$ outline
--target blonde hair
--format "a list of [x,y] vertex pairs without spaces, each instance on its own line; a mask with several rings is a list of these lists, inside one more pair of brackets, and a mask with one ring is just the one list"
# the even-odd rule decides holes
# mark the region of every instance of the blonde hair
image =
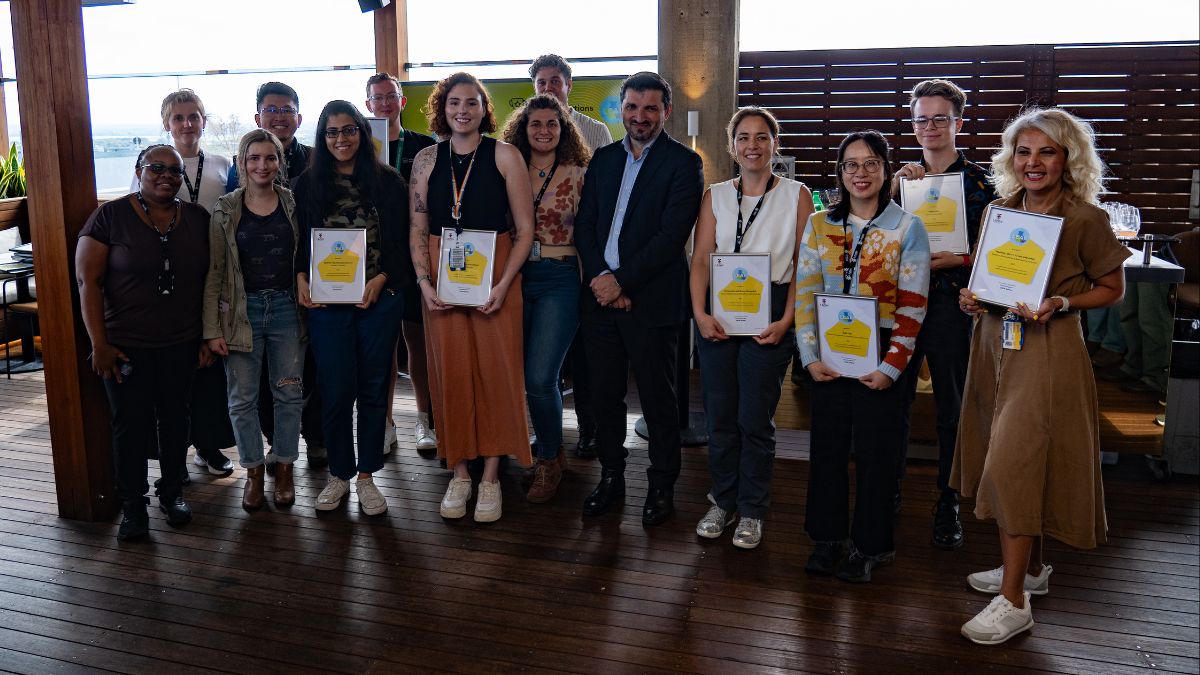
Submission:
[[279,162],[279,170],[284,172],[283,146],[279,139],[270,131],[259,128],[247,132],[240,140],[236,158],[239,183],[240,188],[248,185],[248,172],[246,168],[246,159],[251,145],[255,143],[266,142],[271,144]]
[[169,94],[163,99],[160,111],[164,127],[165,129],[169,127],[168,123],[172,108],[174,105],[182,103],[195,103],[202,118],[206,121],[207,117],[204,105],[199,96],[191,88],[183,88]]
[[1059,108],[1034,108],[1024,112],[1011,122],[1003,132],[1001,146],[992,157],[992,182],[1000,196],[1007,198],[1019,192],[1022,188],[1020,180],[1012,165],[1018,138],[1024,132],[1035,129],[1045,134],[1064,149],[1066,158],[1062,180],[1067,194],[1082,202],[1095,204],[1103,188],[1104,166],[1096,151],[1094,130],[1090,124]]

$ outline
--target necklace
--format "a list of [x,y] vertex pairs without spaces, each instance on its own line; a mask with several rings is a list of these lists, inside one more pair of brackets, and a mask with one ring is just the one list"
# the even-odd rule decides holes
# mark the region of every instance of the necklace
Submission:
[[1027,207],[1026,202],[1027,194],[1023,194],[1022,197],[1021,206],[1022,210],[1031,212],[1038,213],[1045,215],[1048,211],[1053,205],[1053,202],[1040,211],[1031,211]]
[[553,166],[557,164],[557,160],[551,164],[545,167],[539,167],[530,162],[531,167],[538,170],[538,178],[545,178],[547,174],[547,170]]

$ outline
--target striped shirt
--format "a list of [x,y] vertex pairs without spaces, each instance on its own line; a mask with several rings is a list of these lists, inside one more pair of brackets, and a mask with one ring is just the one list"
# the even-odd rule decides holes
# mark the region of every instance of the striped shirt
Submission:
[[579,129],[585,143],[593,153],[598,149],[613,142],[612,137],[607,125],[571,108],[571,117]]

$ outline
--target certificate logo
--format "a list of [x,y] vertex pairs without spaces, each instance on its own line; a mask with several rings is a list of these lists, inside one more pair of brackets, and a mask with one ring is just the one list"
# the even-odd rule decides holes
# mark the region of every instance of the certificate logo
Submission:
[[345,253],[347,249],[347,247],[344,242],[340,241],[335,241],[332,245],[332,252],[337,255],[341,255]]
[[733,273],[733,278],[735,281],[742,282],[746,281],[749,277],[749,273],[745,268],[741,267],[736,267]]
[[1024,246],[1030,239],[1029,232],[1023,228],[1016,228],[1011,233],[1009,238],[1012,243],[1018,246]]
[[472,255],[475,251],[475,248],[473,244],[469,242],[465,242],[463,245],[464,253],[468,256]]
[[855,318],[853,312],[847,309],[839,310],[838,316],[838,320],[840,323],[848,325],[854,322]]
[[929,203],[936,203],[940,198],[940,186],[934,185],[929,187],[924,200]]

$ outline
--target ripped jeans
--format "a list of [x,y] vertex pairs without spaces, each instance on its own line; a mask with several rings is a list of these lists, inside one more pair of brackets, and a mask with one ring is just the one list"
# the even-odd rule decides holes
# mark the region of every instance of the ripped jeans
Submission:
[[257,411],[262,368],[265,358],[274,401],[274,442],[272,450],[280,463],[293,463],[297,457],[303,404],[302,379],[305,347],[300,338],[300,328],[296,302],[289,291],[263,291],[247,294],[247,314],[252,330],[252,352],[231,352],[225,359],[228,388],[229,412],[237,444],[241,465],[246,469],[264,464],[263,439]]

